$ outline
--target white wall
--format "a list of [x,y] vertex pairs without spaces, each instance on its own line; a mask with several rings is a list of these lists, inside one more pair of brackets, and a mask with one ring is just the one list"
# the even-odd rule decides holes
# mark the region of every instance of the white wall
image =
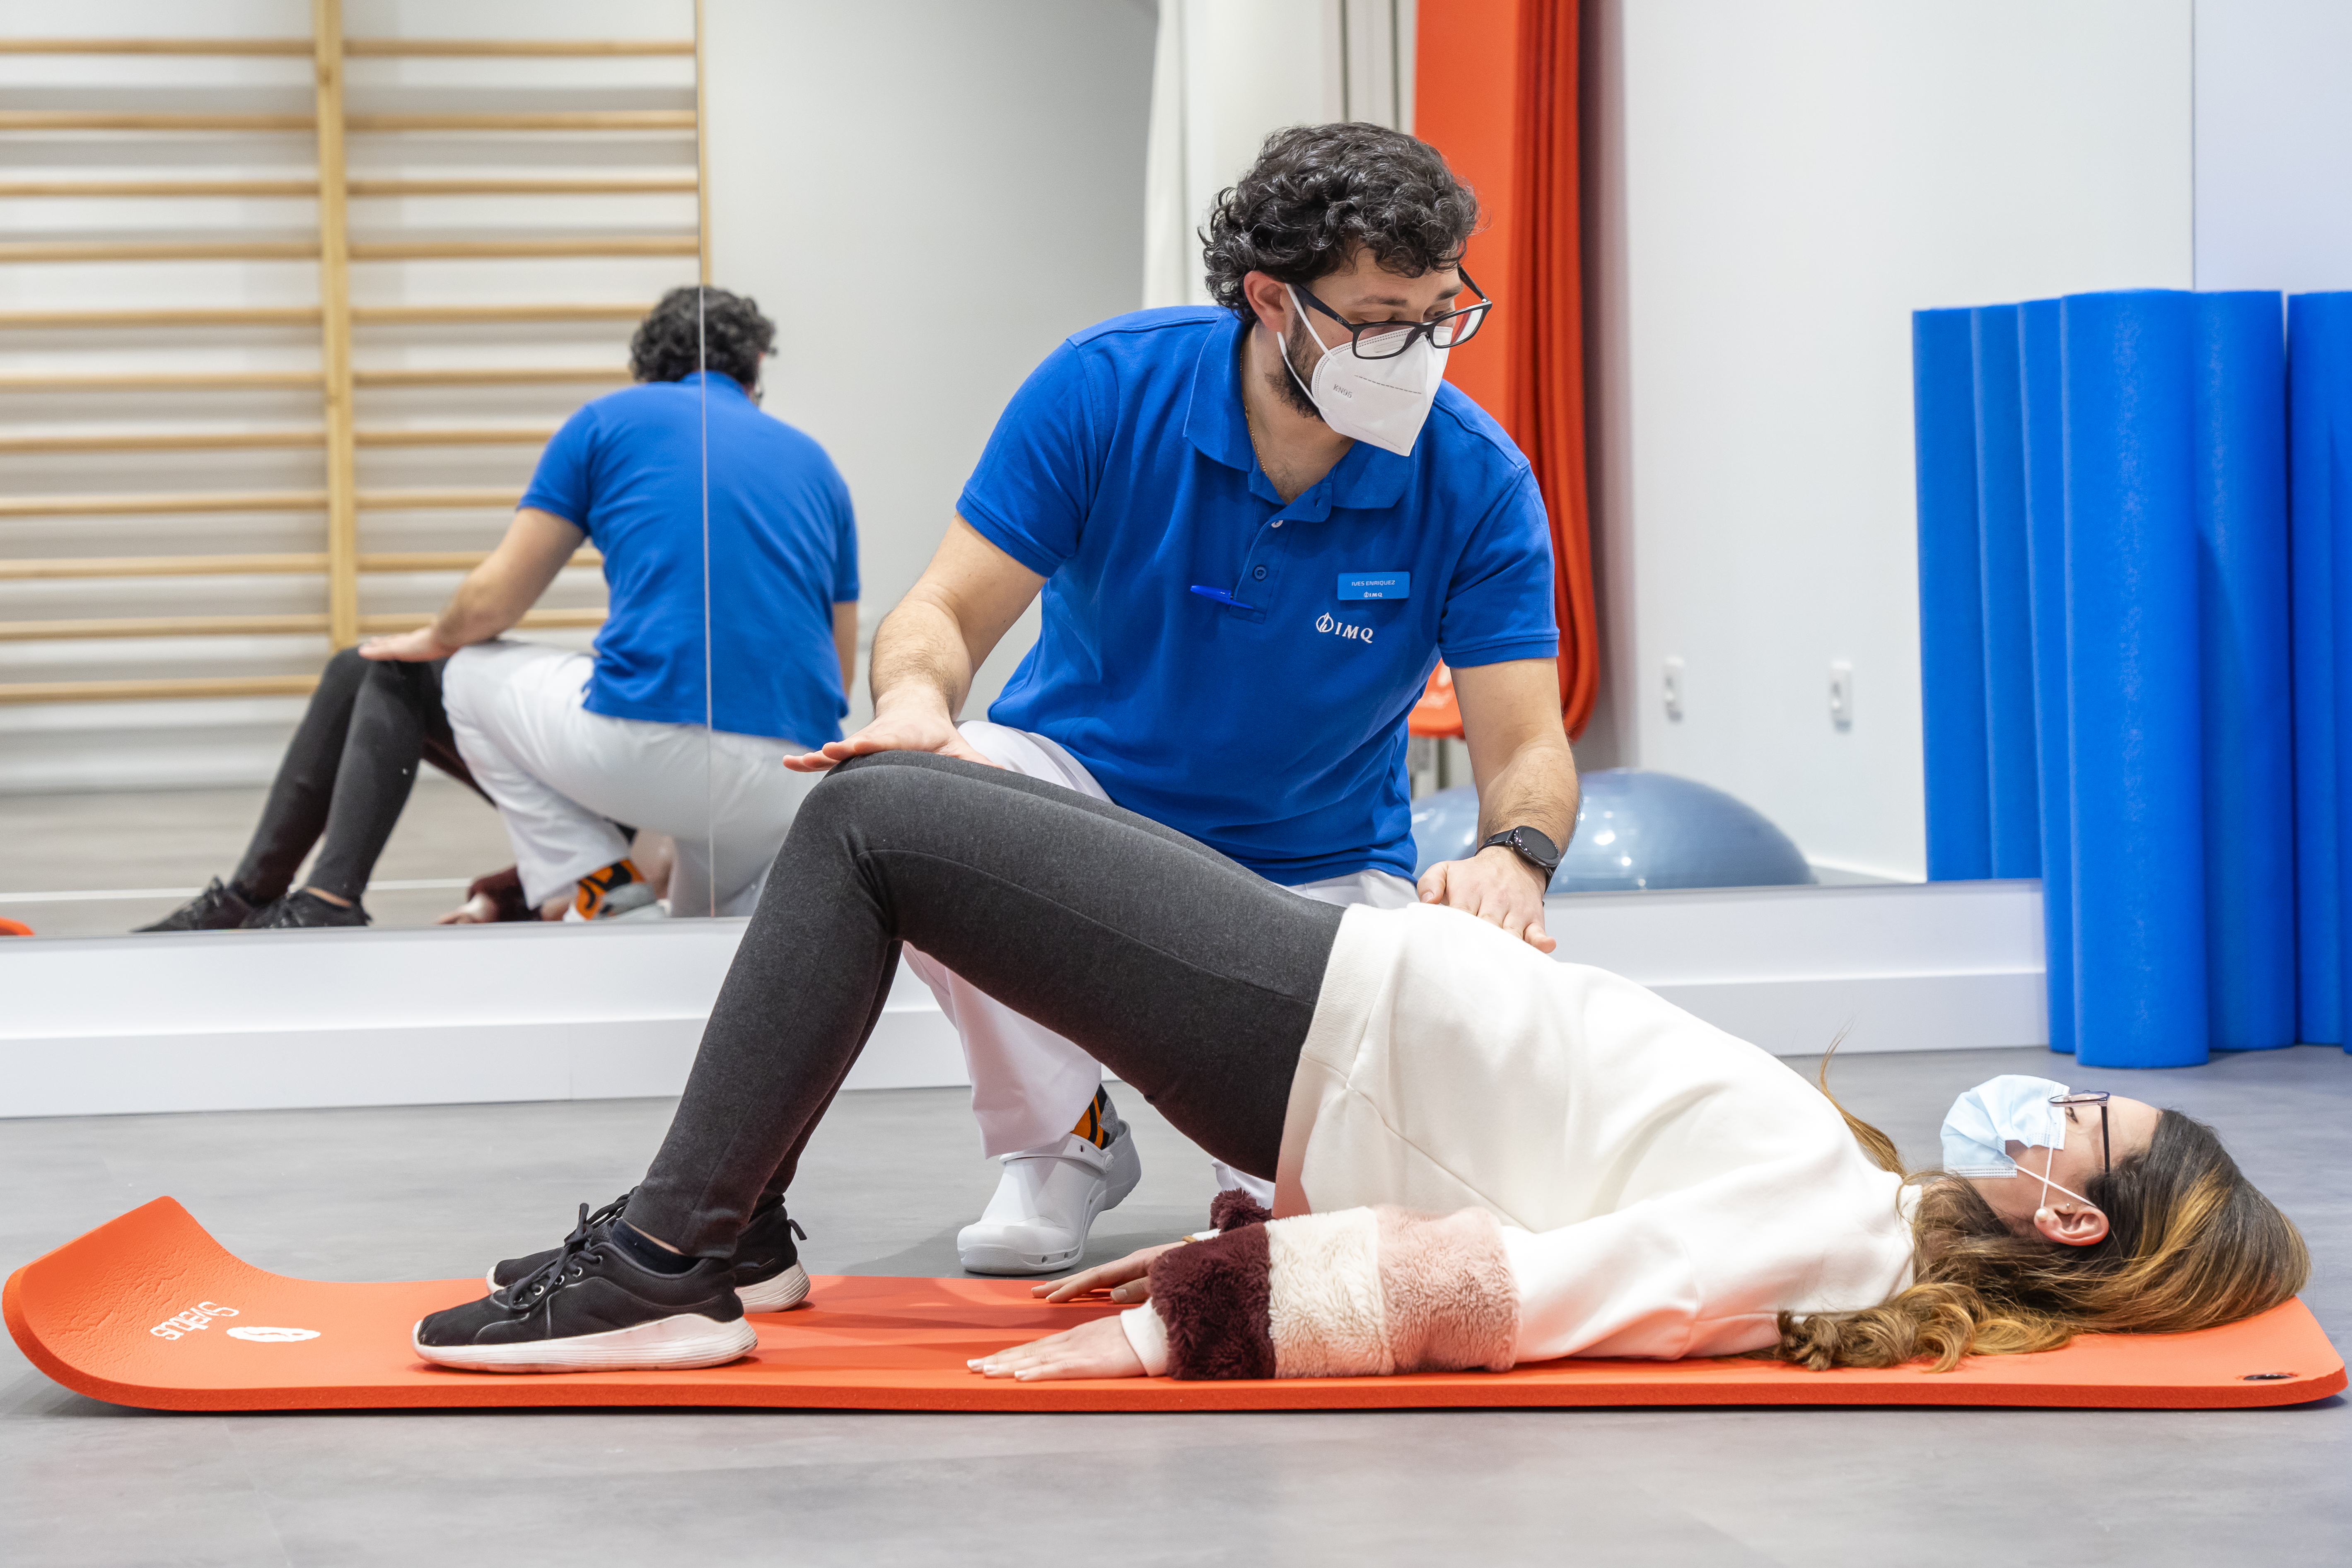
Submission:
[[[848,6],[802,0],[707,0],[706,13],[714,281],[754,295],[781,329],[766,406],[823,441],[843,470],[858,510],[867,628],[906,592],[933,551],[991,428],[1019,382],[1070,331],[1137,307],[1155,8],[1138,0],[903,0]],[[985,669],[967,711],[977,712],[1034,637],[1034,610]]]
[[[1924,874],[1909,342],[1910,311],[2094,289],[2190,283],[2190,0],[1603,0],[1596,32],[1622,52],[1597,64],[1622,114],[1598,151],[1620,161],[1598,181],[1602,282],[1595,336],[1601,373],[1602,526],[1620,757],[1727,788],[1782,825],[1815,860],[1906,877]],[[1832,727],[1825,697],[1829,663],[1853,663],[1857,715],[1849,731]],[[1666,658],[1685,660],[1685,718],[1669,721],[1656,690]]]
[[2204,289],[2277,289],[2294,292],[2352,288],[2352,8],[2338,0],[2197,0],[2195,44],[2196,172],[2195,286]]

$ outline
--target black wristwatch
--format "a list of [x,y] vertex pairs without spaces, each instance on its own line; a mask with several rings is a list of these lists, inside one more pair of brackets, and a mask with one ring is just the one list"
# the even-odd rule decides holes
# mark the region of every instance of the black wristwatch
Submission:
[[1522,826],[1490,836],[1480,846],[1480,849],[1499,845],[1509,848],[1541,872],[1548,884],[1557,868],[1563,851],[1538,829]]

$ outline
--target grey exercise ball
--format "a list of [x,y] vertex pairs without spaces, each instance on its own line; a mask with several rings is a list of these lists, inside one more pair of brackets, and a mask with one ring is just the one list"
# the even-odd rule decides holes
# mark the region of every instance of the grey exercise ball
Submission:
[[[1584,774],[1577,829],[1549,890],[1561,892],[1813,884],[1814,873],[1795,844],[1762,815],[1725,792],[1676,775],[1631,769],[1608,769]],[[1440,861],[1465,858],[1476,846],[1477,805],[1475,788],[1463,786],[1433,794],[1412,804],[1412,822],[1417,854],[1416,876]]]

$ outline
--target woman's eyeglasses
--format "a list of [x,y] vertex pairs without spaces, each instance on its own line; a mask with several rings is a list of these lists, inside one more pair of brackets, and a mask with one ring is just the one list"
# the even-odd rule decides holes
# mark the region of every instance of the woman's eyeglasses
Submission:
[[1352,351],[1359,359],[1376,360],[1396,357],[1405,353],[1421,336],[1427,335],[1436,348],[1448,349],[1458,346],[1475,336],[1494,305],[1465,270],[1460,272],[1464,285],[1479,297],[1476,303],[1423,322],[1382,321],[1352,323],[1312,294],[1304,285],[1294,286],[1307,304],[1350,332]]
[[2102,1152],[2103,1174],[2111,1173],[2107,1110],[2110,1094],[2105,1091],[2086,1091],[2051,1097],[2049,1103],[2062,1107],[2095,1105],[2099,1109]]

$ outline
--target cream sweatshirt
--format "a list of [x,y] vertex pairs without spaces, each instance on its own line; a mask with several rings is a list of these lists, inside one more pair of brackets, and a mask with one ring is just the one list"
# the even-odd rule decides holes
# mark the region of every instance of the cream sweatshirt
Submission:
[[[1391,911],[1353,907],[1344,916],[1295,1079],[1281,1149],[1275,1221],[1254,1241],[1242,1233],[1163,1256],[1153,1269],[1155,1305],[1135,1310],[1126,1327],[1148,1366],[1173,1359],[1178,1375],[1258,1375],[1508,1364],[1570,1355],[1672,1358],[1738,1352],[1775,1342],[1777,1312],[1864,1308],[1908,1282],[1913,1247],[1900,1179],[1872,1163],[1825,1097],[1777,1058],[1603,970],[1554,960],[1461,911],[1416,905]],[[1235,1348],[1234,1328],[1262,1298],[1266,1346]]]

